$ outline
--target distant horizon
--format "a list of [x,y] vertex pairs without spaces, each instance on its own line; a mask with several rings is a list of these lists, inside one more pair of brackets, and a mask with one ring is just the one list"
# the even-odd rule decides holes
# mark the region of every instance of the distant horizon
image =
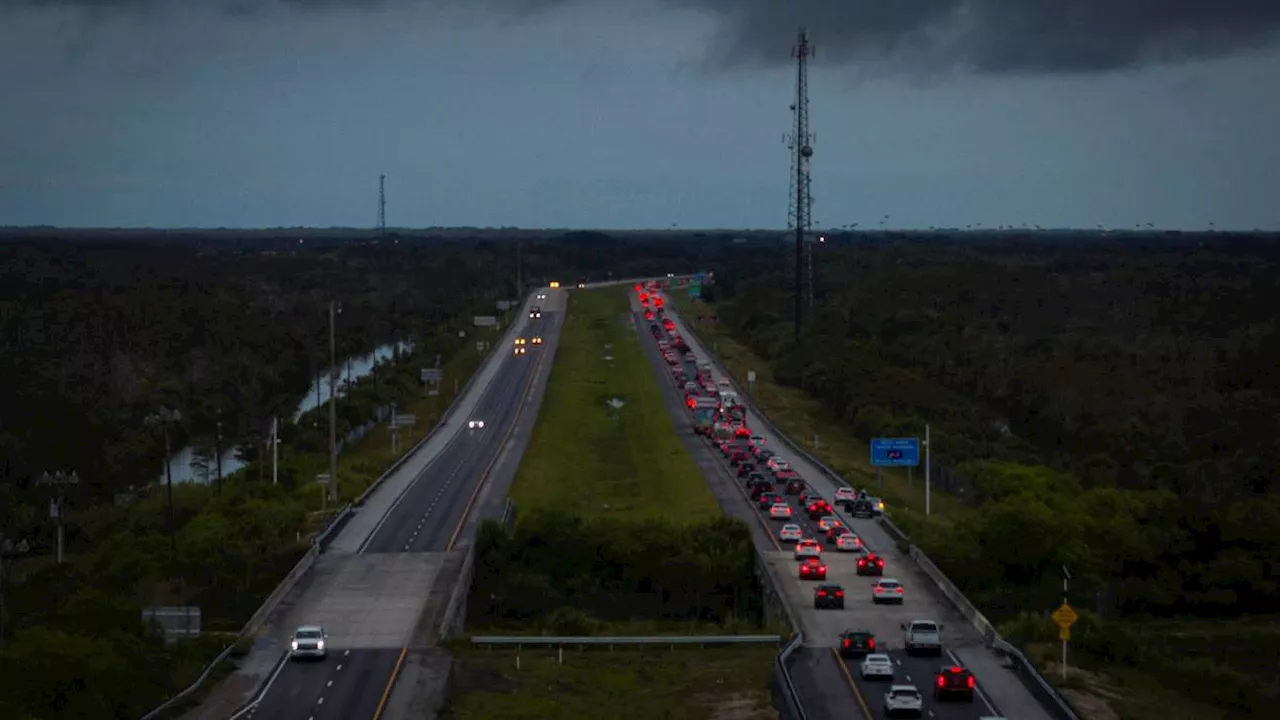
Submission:
[[[1280,229],[1213,227],[1209,228],[1145,227],[1106,227],[982,226],[961,227],[850,227],[816,228],[809,231],[811,235],[902,233],[1095,233],[1160,234],[1174,232],[1184,234],[1280,234]],[[336,232],[378,235],[381,231],[377,228],[345,226],[263,226],[259,227],[201,226],[162,227],[152,226],[108,226],[0,225],[0,233],[32,232],[161,233],[189,233]],[[723,234],[747,234],[754,235],[795,233],[793,228],[728,228],[724,227],[652,228],[546,227],[450,226],[386,226],[386,233],[478,232],[491,233],[565,233],[572,232],[670,234],[710,233]]]

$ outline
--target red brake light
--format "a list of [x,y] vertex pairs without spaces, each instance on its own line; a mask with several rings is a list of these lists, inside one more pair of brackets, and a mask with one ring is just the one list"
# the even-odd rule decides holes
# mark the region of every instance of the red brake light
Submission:
[[896,588],[896,594],[902,594],[903,592],[903,588],[901,587]]
[[870,649],[875,649],[876,646],[876,642],[874,638],[872,638],[868,640],[868,645]]
[[955,673],[959,673],[963,672],[963,668],[953,666],[949,670],[949,672]]
[[866,563],[865,559],[860,559],[857,563],[859,567],[865,567]]
[[973,689],[975,686],[975,679],[971,674],[967,679],[968,688]]
[[818,596],[821,597],[825,597],[827,592],[823,590],[819,590],[818,592]]
[[835,593],[837,597],[843,597],[844,593],[843,591],[836,591],[836,593]]
[[884,566],[884,560],[882,559],[877,559],[877,564],[882,567]]
[[843,640],[843,646],[846,647],[850,647],[851,643],[852,642],[848,639]]
[[937,683],[938,687],[941,688],[945,686],[945,678],[941,675],[938,676]]

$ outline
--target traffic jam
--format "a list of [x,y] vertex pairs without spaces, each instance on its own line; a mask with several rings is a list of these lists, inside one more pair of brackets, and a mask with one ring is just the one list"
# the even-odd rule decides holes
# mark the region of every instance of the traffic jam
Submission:
[[[766,438],[751,431],[746,408],[728,380],[715,378],[710,362],[696,357],[674,321],[666,316],[661,286],[654,282],[634,286],[649,330],[692,417],[694,431],[713,445],[756,510],[768,520],[780,547],[795,557],[797,579],[810,585],[815,610],[842,610],[848,602],[902,604],[907,588],[887,574],[886,562],[835,514],[834,502],[853,518],[873,518],[884,512],[884,501],[861,490],[840,486],[829,499],[808,485],[777,448],[770,447]],[[869,704],[880,705],[889,717],[921,717],[925,710],[922,689],[895,677],[894,664],[871,632],[852,628],[831,641],[851,672],[861,680],[882,683],[884,697],[866,697]],[[973,701],[975,682],[972,672],[959,666],[938,667],[931,694],[934,700]],[[825,557],[832,553],[856,557],[856,575],[873,579],[868,596],[865,588],[846,588],[828,581]],[[936,634],[937,651],[921,642],[921,655],[941,654],[941,640]]]

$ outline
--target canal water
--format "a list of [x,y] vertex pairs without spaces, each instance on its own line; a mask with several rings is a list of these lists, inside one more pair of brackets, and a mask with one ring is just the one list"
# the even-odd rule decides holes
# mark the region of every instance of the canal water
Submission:
[[[217,463],[211,450],[200,451],[190,444],[177,452],[169,459],[168,468],[174,483],[197,482],[205,483],[217,480]],[[376,365],[392,359],[398,347],[402,353],[412,350],[412,344],[408,342],[386,344],[367,354],[348,358],[341,367],[340,378],[336,390],[339,397],[343,396],[346,384],[368,376]],[[328,373],[322,373],[314,378],[307,392],[288,419],[282,418],[282,422],[296,422],[305,413],[322,405],[328,398]],[[239,447],[224,448],[222,455],[222,472],[224,477],[245,466],[238,459]],[[162,467],[159,478],[161,482],[165,481],[166,470]]]

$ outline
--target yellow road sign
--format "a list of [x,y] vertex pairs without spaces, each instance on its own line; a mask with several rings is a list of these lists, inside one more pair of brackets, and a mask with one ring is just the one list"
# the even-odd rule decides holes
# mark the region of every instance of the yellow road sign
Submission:
[[1059,638],[1064,642],[1069,640],[1071,636],[1071,632],[1069,627],[1060,627]]
[[1063,603],[1058,609],[1053,612],[1051,616],[1055,623],[1061,628],[1065,629],[1069,628],[1078,621],[1079,616],[1067,603]]

